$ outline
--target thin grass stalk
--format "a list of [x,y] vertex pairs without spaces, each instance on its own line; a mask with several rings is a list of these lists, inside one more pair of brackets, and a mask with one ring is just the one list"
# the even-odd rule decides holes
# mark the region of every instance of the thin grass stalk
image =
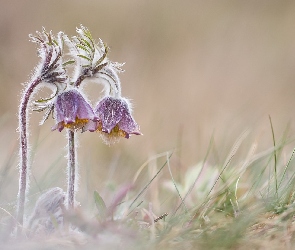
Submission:
[[68,130],[68,178],[67,197],[68,198],[67,203],[68,209],[73,209],[75,204],[74,205],[75,199],[75,184],[76,174],[75,176],[76,170],[76,158],[75,139],[75,132],[71,130]]
[[274,150],[274,166],[275,178],[276,194],[277,199],[278,197],[278,188],[277,173],[277,157],[276,144],[274,132],[273,126],[270,114],[269,117],[271,127],[272,135]]
[[184,200],[181,195],[178,189],[175,181],[173,177],[170,165],[170,162],[168,156],[168,152],[167,154],[167,164],[168,168],[171,178],[172,181],[174,186],[181,201],[181,204],[183,204],[186,213],[188,212],[187,208],[184,202]]
[[18,193],[17,214],[17,220],[20,225],[17,230],[17,234],[20,235],[22,230],[24,211],[24,206],[26,199],[26,194],[28,183],[27,179],[29,171],[29,162],[28,133],[28,110],[29,100],[37,85],[41,82],[41,78],[38,77],[33,81],[29,84],[22,97],[19,112],[19,121],[20,143],[20,168],[19,189]]
[[[209,153],[211,149],[213,142],[213,138],[214,140],[213,134],[210,140],[209,146],[208,148],[204,159],[202,165],[200,172],[199,172],[197,177],[194,182],[191,186],[188,191],[185,195],[183,199],[181,199],[181,203],[179,205],[175,210],[173,214],[173,217],[182,205],[183,203],[184,205],[185,206],[184,202],[188,196],[194,188],[201,175],[201,174],[203,171],[205,167],[205,164],[209,155]],[[186,207],[185,208],[185,210],[187,210]]]
[[[246,197],[248,197],[248,196],[254,188],[256,188],[261,180],[262,180],[263,176],[263,175],[265,172],[269,164],[272,159],[272,155],[271,158],[270,156],[267,162],[263,168],[260,172],[258,176],[256,177],[257,181],[254,181],[252,185],[248,191]],[[273,150],[272,148],[271,152]]]
[[223,168],[220,173],[218,177],[215,181],[214,184],[207,195],[206,198],[207,199],[213,190],[217,183],[221,177],[226,168],[230,165],[231,161],[235,155],[236,155],[237,151],[246,137],[247,137],[248,133],[248,132],[246,129],[239,137],[234,144],[231,150],[229,155],[227,157]]
[[295,147],[292,152],[291,156],[285,167],[280,181],[279,184],[278,188],[280,188],[280,187],[285,176],[287,170],[292,160],[295,153]]
[[153,181],[159,174],[166,165],[168,162],[168,160],[172,157],[173,151],[169,156],[168,158],[158,171],[154,176],[144,187],[139,193],[129,206],[129,210],[136,201],[144,192],[149,186]]

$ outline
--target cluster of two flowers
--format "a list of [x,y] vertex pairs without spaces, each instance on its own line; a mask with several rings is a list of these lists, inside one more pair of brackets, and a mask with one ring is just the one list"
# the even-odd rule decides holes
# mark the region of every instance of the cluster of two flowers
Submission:
[[[42,60],[36,68],[35,76],[28,84],[21,99],[19,114],[20,148],[20,173],[17,212],[17,218],[19,225],[23,225],[23,220],[25,208],[26,194],[28,187],[29,158],[28,125],[28,113],[31,96],[39,87],[41,83],[48,83],[44,86],[52,87],[56,86],[56,93],[49,98],[35,101],[35,107],[34,111],[46,111],[43,119],[40,125],[44,123],[52,112],[53,112],[56,125],[51,129],[61,131],[66,127],[68,131],[68,185],[67,198],[68,208],[73,208],[75,201],[75,176],[76,170],[75,133],[77,130],[94,132],[98,131],[106,143],[110,144],[117,141],[121,137],[128,138],[132,134],[140,135],[139,127],[132,117],[130,104],[127,100],[121,97],[121,90],[120,81],[117,73],[121,72],[121,67],[123,64],[112,62],[107,58],[108,48],[101,40],[96,44],[90,32],[87,28],[81,25],[77,30],[78,35],[70,39],[60,31],[56,38],[44,29],[35,36],[31,35],[31,40],[39,45],[38,54]],[[97,106],[93,109],[85,97],[80,87],[81,84],[85,78],[94,78],[101,83],[105,85],[105,96],[98,102]],[[71,59],[63,63],[64,48],[64,44],[68,46]],[[72,78],[69,75],[65,66],[75,64]],[[21,233],[22,227],[18,227],[17,234]],[[63,191],[58,189],[58,194]]]
[[132,134],[140,135],[139,127],[132,116],[130,106],[127,100],[121,97],[106,96],[99,101],[94,110],[93,109],[83,96],[81,92],[76,88],[72,88],[57,95],[54,105],[56,124],[52,129],[62,131],[65,127],[72,130],[82,129],[83,132],[88,130],[89,132],[100,131],[106,143],[110,143],[115,139],[121,137],[128,138]]

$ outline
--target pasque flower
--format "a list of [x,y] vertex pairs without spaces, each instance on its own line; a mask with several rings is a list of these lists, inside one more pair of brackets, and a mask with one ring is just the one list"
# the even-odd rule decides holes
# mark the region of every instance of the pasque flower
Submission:
[[132,117],[130,105],[127,100],[121,97],[116,98],[111,96],[107,96],[100,100],[96,107],[94,112],[98,119],[98,121],[91,121],[85,126],[85,130],[93,131],[97,131],[101,132],[101,136],[107,144],[110,144],[117,141],[120,137],[129,138],[131,134],[141,135],[139,126]]
[[[75,207],[75,193],[77,189],[76,175],[78,172],[77,168],[76,145],[76,134],[77,130],[86,131],[99,131],[102,137],[108,145],[116,141],[121,137],[129,138],[131,134],[140,135],[139,127],[132,117],[130,104],[127,100],[121,97],[121,91],[120,80],[117,74],[123,71],[121,67],[123,64],[110,61],[107,56],[109,47],[99,39],[99,43],[95,43],[89,30],[85,27],[81,25],[77,30],[77,35],[71,39],[62,33],[58,33],[57,39],[43,28],[42,33],[37,32],[37,36],[31,36],[32,40],[39,44],[39,54],[41,61],[32,80],[27,87],[23,94],[20,107],[20,147],[21,165],[17,217],[20,226],[23,224],[24,207],[27,187],[28,167],[28,149],[27,126],[28,110],[30,106],[31,97],[39,87],[39,83],[45,83],[49,88],[57,90],[48,98],[42,98],[33,102],[35,111],[41,112],[45,111],[44,116],[40,124],[41,126],[52,114],[56,123],[51,129],[61,131],[66,128],[68,143],[68,180],[66,200],[67,208],[71,209]],[[105,85],[105,97],[100,100],[94,110],[84,96],[81,85],[86,78],[94,78]],[[68,45],[70,58],[64,62],[64,45]],[[70,64],[74,67],[69,76],[67,68]],[[21,233],[21,227],[18,227],[18,233]]]
[[54,104],[54,109],[56,124],[51,130],[57,130],[62,131],[65,127],[72,130],[76,130],[81,128],[85,126],[90,120],[95,122],[96,118],[91,106],[77,89],[70,89],[72,90],[65,91],[58,95]]
[[93,119],[89,119],[82,127],[82,131],[100,131],[102,137],[107,144],[110,144],[118,140],[120,137],[129,138],[131,134],[136,134],[140,136],[139,127],[132,117],[130,104],[127,100],[121,97],[121,85],[118,73],[124,71],[120,68],[125,64],[110,61],[107,57],[109,49],[101,40],[98,44],[94,44],[89,30],[81,25],[81,28],[77,28],[78,35],[69,44],[76,53],[77,65],[80,65],[75,72],[79,73],[74,85],[77,89],[86,77],[96,78],[100,83],[104,84],[106,96],[100,100],[94,110],[97,120]]

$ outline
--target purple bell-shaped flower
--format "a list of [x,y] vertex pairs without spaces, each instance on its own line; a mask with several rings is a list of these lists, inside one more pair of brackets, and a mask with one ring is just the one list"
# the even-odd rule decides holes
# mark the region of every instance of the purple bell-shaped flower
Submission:
[[83,127],[90,121],[95,121],[96,119],[95,115],[90,105],[81,94],[78,90],[74,89],[70,89],[72,90],[65,91],[58,95],[54,104],[55,118],[57,123],[51,130],[57,130],[62,131],[64,127],[73,130],[81,129]]
[[131,109],[129,103],[125,99],[121,98],[115,98],[110,96],[106,96],[98,103],[94,112],[98,119],[98,121],[91,121],[85,126],[85,130],[93,131],[97,131],[101,132],[101,136],[107,144],[110,144],[117,141],[120,137],[129,138],[131,134],[141,135],[140,129],[138,124],[136,123],[131,114]]

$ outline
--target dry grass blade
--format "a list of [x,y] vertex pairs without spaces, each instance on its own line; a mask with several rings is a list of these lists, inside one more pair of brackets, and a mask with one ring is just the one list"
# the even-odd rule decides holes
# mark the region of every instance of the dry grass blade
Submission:
[[134,184],[139,176],[140,174],[143,170],[149,163],[150,162],[161,157],[163,157],[167,155],[167,153],[168,153],[170,152],[166,152],[158,154],[153,157],[150,158],[140,166],[133,178],[133,182],[132,183]]
[[176,208],[173,214],[174,216],[177,212],[188,196],[192,191],[194,188],[201,175],[201,173],[202,173],[205,166],[206,161],[209,155],[209,153],[213,143],[213,137],[214,139],[213,134],[210,140],[209,146],[206,153],[205,157],[203,161],[202,167],[197,177],[192,185],[189,189],[187,193],[186,193],[184,198],[181,200],[181,204]]
[[168,160],[165,161],[165,162],[154,176],[146,185],[139,193],[136,197],[132,202],[129,207],[129,210],[132,206],[136,201],[144,192],[149,186],[152,182],[158,175],[166,165],[167,164],[169,159],[171,158],[173,153],[171,153],[168,159]]
[[224,166],[221,171],[209,192],[206,198],[208,198],[212,191],[216,185],[221,176],[225,170],[229,165],[231,161],[235,155],[240,146],[244,140],[247,136],[248,135],[248,131],[244,131],[234,144],[230,152],[230,153],[226,159]]
[[184,200],[181,196],[176,184],[174,179],[172,173],[170,165],[170,160],[169,162],[168,153],[167,156],[167,163],[169,172],[174,186],[181,201],[180,207],[182,203],[184,207],[186,212],[187,212],[187,208],[184,202]]

